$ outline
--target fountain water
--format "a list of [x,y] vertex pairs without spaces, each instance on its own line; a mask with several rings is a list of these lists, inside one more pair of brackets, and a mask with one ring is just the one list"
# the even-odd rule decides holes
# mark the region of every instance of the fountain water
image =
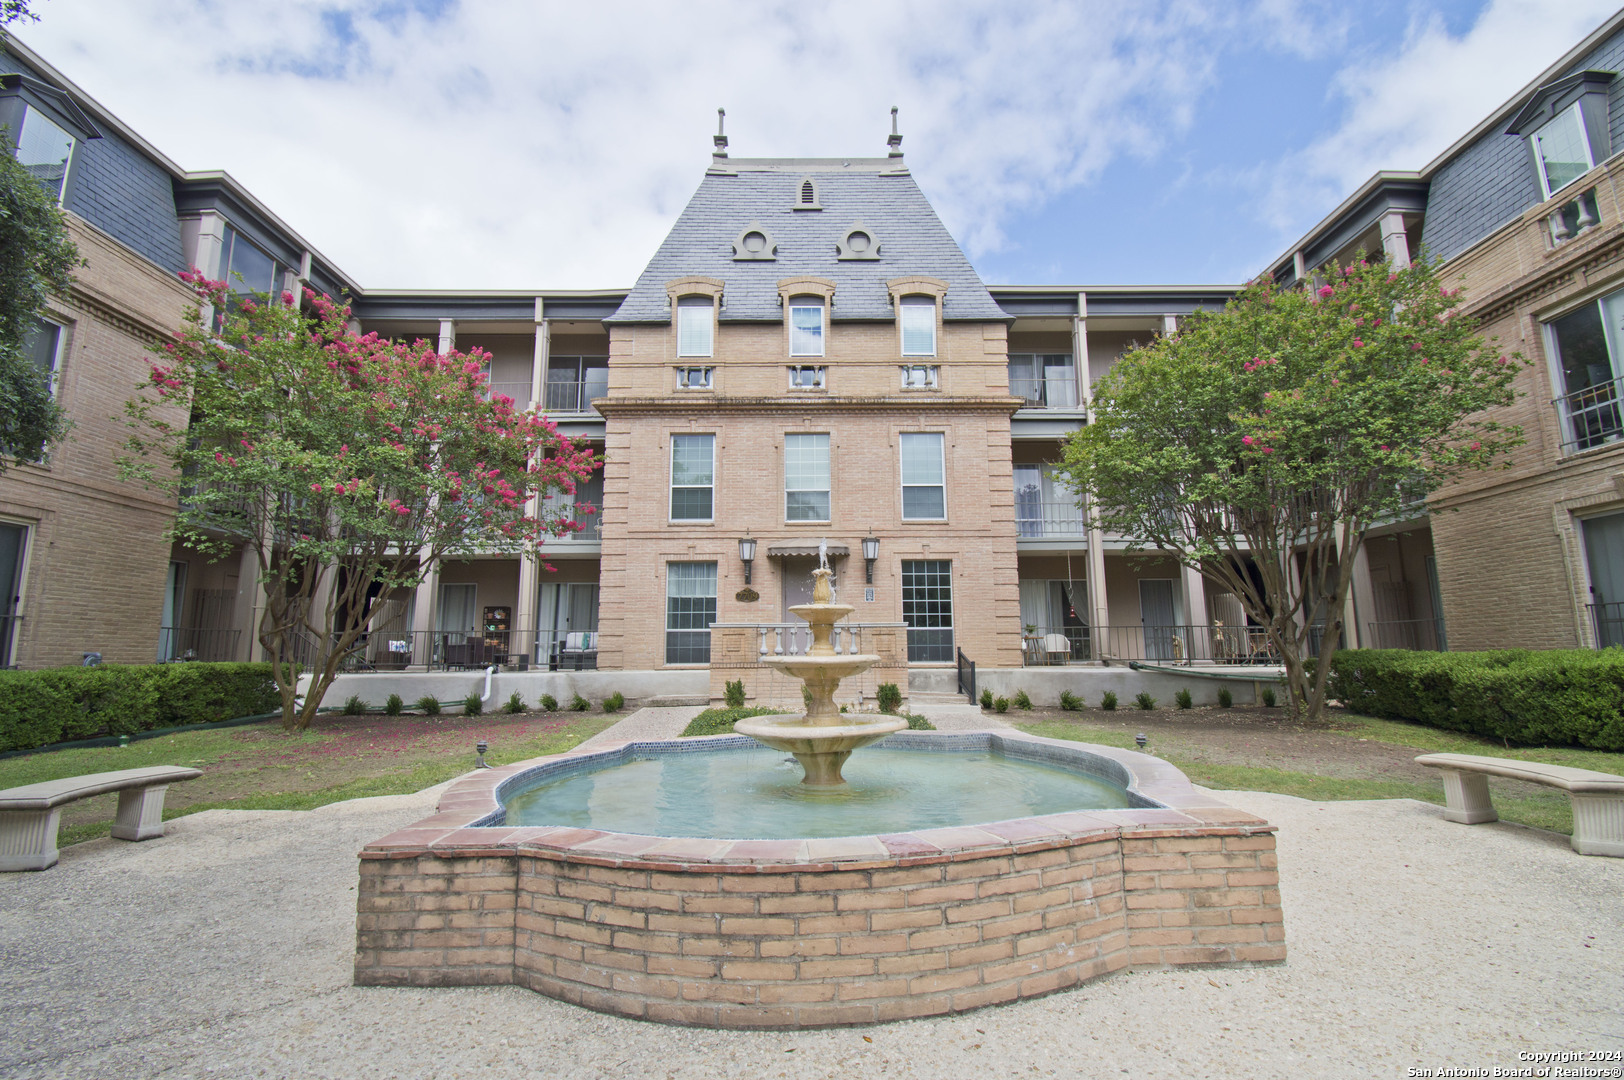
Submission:
[[806,655],[765,661],[774,669],[804,681],[810,702],[804,715],[755,717],[737,722],[734,729],[780,751],[790,752],[804,768],[803,784],[818,786],[843,786],[842,766],[856,749],[906,727],[906,720],[892,716],[841,715],[833,697],[842,679],[863,672],[881,659],[876,655],[838,655],[831,644],[833,625],[856,609],[851,606],[835,603],[830,579],[832,574],[824,561],[814,572],[813,602],[789,608],[809,624],[813,641]]

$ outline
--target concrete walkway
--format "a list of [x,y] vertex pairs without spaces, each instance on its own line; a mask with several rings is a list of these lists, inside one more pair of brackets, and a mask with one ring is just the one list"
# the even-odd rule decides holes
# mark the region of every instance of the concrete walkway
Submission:
[[1227,793],[1228,801],[1278,822],[1289,961],[1275,968],[1159,971],[1118,975],[1052,997],[951,1018],[809,1033],[733,1033],[670,1028],[590,1013],[516,988],[388,989],[350,986],[357,850],[366,842],[428,813],[438,794],[435,788],[415,795],[352,801],[305,812],[210,811],[175,820],[163,839],[134,844],[102,839],[65,849],[56,869],[0,876],[0,1077],[596,1078],[921,1077],[1404,1077],[1407,1069],[1516,1067],[1521,1051],[1624,1049],[1624,860],[1576,856],[1562,837],[1503,824],[1466,827],[1442,821],[1440,807],[1408,801],[1315,803],[1273,794]]
[[661,740],[677,738],[690,722],[703,710],[705,706],[665,706],[661,707],[643,707],[580,744],[577,750],[591,750],[603,745],[636,740]]

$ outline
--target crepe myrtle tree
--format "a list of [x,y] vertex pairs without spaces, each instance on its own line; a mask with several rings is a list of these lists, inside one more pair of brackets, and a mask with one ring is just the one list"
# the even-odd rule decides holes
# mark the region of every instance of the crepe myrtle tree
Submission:
[[[538,414],[518,411],[506,396],[486,397],[485,353],[438,353],[426,340],[407,345],[349,329],[350,309],[306,289],[303,310],[293,295],[244,297],[194,271],[180,275],[195,289],[199,303],[153,365],[149,382],[125,407],[131,434],[120,464],[125,474],[172,493],[180,506],[170,533],[187,547],[219,558],[246,542],[257,552],[266,605],[256,635],[273,660],[286,729],[306,729],[345,657],[359,646],[380,606],[368,602],[375,589],[413,589],[439,559],[480,552],[531,552],[531,545],[581,528],[532,496],[573,490],[596,468],[596,457]],[[189,423],[172,422],[175,399],[190,402]],[[300,666],[312,680],[301,703],[295,692]]]
[[[1285,668],[1291,714],[1315,719],[1323,710],[1329,664],[1337,648],[1356,557],[1371,526],[1407,516],[1441,486],[1470,471],[1504,465],[1522,435],[1485,412],[1513,401],[1512,380],[1524,363],[1518,354],[1504,355],[1475,333],[1473,320],[1460,313],[1461,290],[1443,287],[1436,267],[1420,261],[1406,270],[1358,257],[1351,266],[1325,266],[1314,286],[1283,291],[1267,276],[1249,284],[1219,312],[1195,313],[1175,332],[1123,356],[1096,387],[1091,423],[1069,439],[1062,470],[1089,499],[1101,528],[1135,539],[1135,547],[1166,553],[1239,599],[1248,617],[1264,627]],[[1308,664],[1317,635],[1319,663]]]

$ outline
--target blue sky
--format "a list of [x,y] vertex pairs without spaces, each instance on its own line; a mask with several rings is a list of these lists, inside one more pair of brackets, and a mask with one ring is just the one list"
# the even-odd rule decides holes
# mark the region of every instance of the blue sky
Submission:
[[1377,168],[1418,169],[1611,14],[1617,0],[1257,0],[1253,3],[916,0],[693,0],[682,5],[626,0],[589,5],[491,0],[287,0],[274,8],[215,0],[40,0],[40,22],[16,34],[185,169],[227,171],[366,288],[588,288],[630,285],[700,180],[718,105],[725,105],[735,156],[881,155],[892,105],[899,105],[909,165],[984,278],[993,283],[1229,283],[1258,272]]

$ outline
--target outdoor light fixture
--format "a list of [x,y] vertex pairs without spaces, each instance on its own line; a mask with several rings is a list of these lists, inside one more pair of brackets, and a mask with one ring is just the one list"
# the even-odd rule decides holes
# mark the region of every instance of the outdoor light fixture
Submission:
[[878,538],[874,537],[871,529],[869,534],[861,542],[866,571],[866,584],[873,584],[873,576],[874,564],[877,559],[879,544]]
[[485,762],[484,757],[489,748],[487,741],[481,740],[476,744],[477,759],[475,769],[487,769],[492,768]]
[[757,541],[751,537],[748,530],[739,541],[739,554],[745,570],[744,582],[747,586],[751,584],[751,576],[752,566],[756,553]]
[[1135,735],[1135,743],[1138,748],[1142,750],[1146,747],[1148,740],[1146,735],[1142,732]]

